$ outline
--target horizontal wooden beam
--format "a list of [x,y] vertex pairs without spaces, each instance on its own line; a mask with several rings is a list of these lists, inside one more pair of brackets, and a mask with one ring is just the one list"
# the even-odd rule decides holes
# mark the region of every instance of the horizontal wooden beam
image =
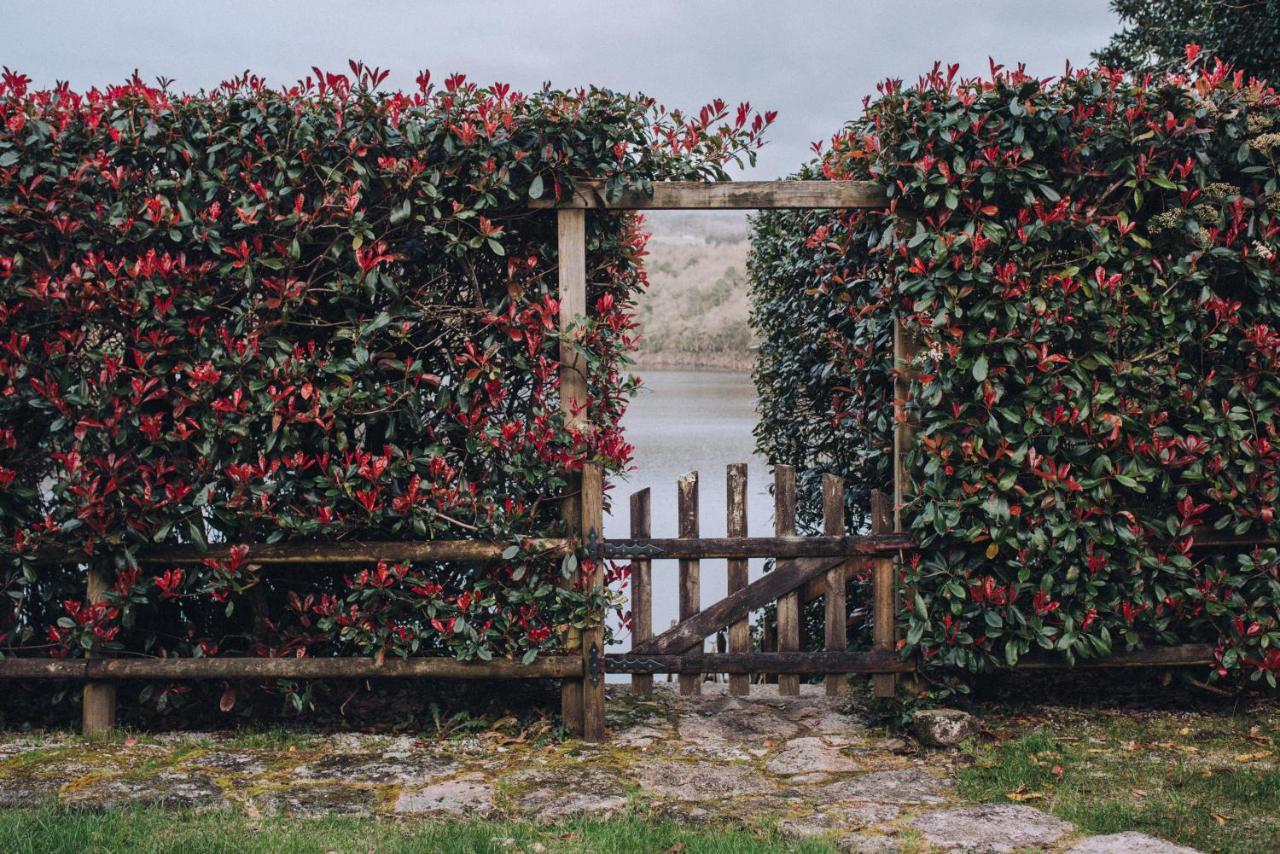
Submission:
[[233,679],[464,678],[551,678],[582,677],[583,658],[575,656],[543,656],[526,665],[518,660],[460,661],[450,658],[388,658],[380,663],[372,658],[178,658],[58,659],[14,658],[0,659],[0,678],[120,680],[127,679]]
[[706,637],[735,621],[746,617],[753,611],[804,585],[809,580],[843,564],[845,558],[801,558],[780,561],[773,571],[765,573],[761,578],[738,590],[649,640],[633,646],[633,653],[648,655],[678,655],[700,646]]
[[1016,665],[1018,669],[1091,669],[1190,666],[1215,664],[1214,646],[1210,644],[1182,644],[1173,646],[1153,647],[1114,654],[1103,658],[1091,659],[1077,659],[1074,665],[1069,667],[1061,656],[1036,656],[1023,659]]
[[529,202],[533,208],[574,208],[632,210],[686,209],[690,210],[821,209],[883,209],[889,204],[880,185],[873,182],[849,181],[753,181],[731,182],[654,182],[652,197],[638,190],[625,190],[618,199],[610,201],[606,197],[603,182],[583,180],[578,182],[571,197],[559,202],[552,199],[542,199]]
[[[477,540],[462,540],[252,544],[245,562],[255,565],[308,565],[374,563],[382,560],[398,563],[441,561],[473,561],[498,560],[513,542]],[[195,563],[208,559],[226,559],[230,546],[220,544],[205,550],[192,546],[155,546],[142,548],[135,558],[140,564],[155,565]],[[575,540],[559,538],[535,538],[521,541],[522,554],[565,555],[575,546]],[[40,563],[73,563],[85,560],[84,556],[51,552],[38,558]]]
[[873,536],[799,536],[765,537],[607,539],[602,544],[603,556],[610,558],[663,559],[764,558],[841,557],[876,556],[913,548],[915,543],[908,533]]
[[884,673],[907,672],[914,670],[914,664],[895,655],[875,652],[770,652],[668,655],[645,655],[637,653],[606,654],[606,668],[608,672],[625,673],[779,673],[802,674],[845,673]]

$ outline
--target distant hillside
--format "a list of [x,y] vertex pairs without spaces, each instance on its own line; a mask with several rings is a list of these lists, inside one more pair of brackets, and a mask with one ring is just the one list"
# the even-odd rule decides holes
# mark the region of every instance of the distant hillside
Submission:
[[749,302],[747,296],[746,260],[748,251],[746,214],[736,213],[653,212],[647,215],[648,230],[652,232],[646,263],[651,287],[639,300],[639,317],[644,335],[637,359],[641,367],[693,367],[750,370],[754,340],[748,325]]

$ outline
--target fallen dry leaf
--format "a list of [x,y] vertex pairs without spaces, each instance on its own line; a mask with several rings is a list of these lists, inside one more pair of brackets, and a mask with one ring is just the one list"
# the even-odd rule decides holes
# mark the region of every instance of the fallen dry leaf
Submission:
[[1219,813],[1213,812],[1209,815],[1220,825],[1225,825],[1229,819],[1228,817]]
[[1270,757],[1273,753],[1270,751],[1257,751],[1259,752],[1238,754],[1233,759],[1239,763],[1247,763],[1256,761]]
[[1042,792],[1024,792],[1016,791],[1007,793],[1005,797],[1012,801],[1021,802],[1039,799],[1043,799],[1046,795]]

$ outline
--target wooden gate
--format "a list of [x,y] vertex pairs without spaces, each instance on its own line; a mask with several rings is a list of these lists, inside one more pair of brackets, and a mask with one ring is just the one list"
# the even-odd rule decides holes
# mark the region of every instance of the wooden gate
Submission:
[[[912,545],[907,535],[890,533],[890,507],[881,492],[872,495],[872,533],[864,536],[846,535],[843,478],[828,474],[822,480],[823,536],[796,536],[795,470],[783,464],[774,468],[774,537],[749,537],[747,527],[747,465],[735,463],[726,469],[727,513],[725,538],[701,538],[698,507],[699,483],[697,472],[682,477],[677,484],[678,539],[650,538],[651,496],[648,488],[631,495],[631,538],[605,540],[600,550],[605,558],[631,558],[632,651],[606,656],[608,672],[631,672],[634,690],[649,693],[654,673],[678,674],[681,694],[698,694],[706,674],[728,673],[730,694],[747,695],[753,674],[776,674],[780,694],[798,695],[801,675],[824,674],[827,694],[840,694],[850,673],[874,673],[877,696],[894,696],[894,674],[913,667],[896,655],[894,554]],[[869,566],[872,578],[870,612],[874,642],[872,651],[850,652],[847,643],[848,615],[846,596],[848,580]],[[655,637],[652,630],[652,563],[672,559],[678,561],[679,622]],[[700,599],[701,559],[727,558],[728,596],[703,609]],[[818,598],[824,599],[824,651],[800,651],[801,606]],[[755,651],[749,623],[750,614],[776,601],[776,648]],[[748,580],[748,559],[773,558],[776,566],[753,583]],[[704,654],[705,638],[726,631],[728,651]]]

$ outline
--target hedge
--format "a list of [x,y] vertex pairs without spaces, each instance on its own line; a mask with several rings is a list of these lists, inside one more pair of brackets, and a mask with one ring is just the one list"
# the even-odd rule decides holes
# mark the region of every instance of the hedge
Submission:
[[[557,629],[583,613],[582,593],[557,590],[560,573],[581,577],[575,561],[536,559],[520,551],[524,538],[560,534],[558,502],[569,474],[591,458],[618,472],[631,455],[618,423],[634,382],[625,371],[634,342],[633,297],[645,283],[640,219],[628,214],[593,214],[588,232],[589,315],[573,330],[588,367],[590,430],[568,430],[559,412],[555,215],[528,210],[529,199],[563,197],[579,177],[604,179],[610,192],[664,178],[721,180],[726,162],[752,157],[770,118],[715,102],[691,117],[664,110],[649,99],[594,88],[521,94],[503,84],[481,87],[456,74],[437,89],[424,71],[412,93],[380,91],[386,72],[352,62],[350,75],[319,71],[293,86],[271,87],[249,73],[208,92],[181,95],[140,81],[77,93],[64,86],[41,91],[7,68],[0,89],[0,548],[6,594],[0,625],[8,654],[77,655],[95,645],[114,652],[165,656],[450,654],[463,658],[530,657],[557,644]],[[483,565],[386,565],[261,575],[252,570],[252,543],[471,537],[511,542],[507,560]],[[232,544],[231,557],[143,572],[133,558],[145,545]],[[108,602],[91,608],[83,602],[89,564],[115,572]],[[52,549],[73,555],[67,567],[37,562]]]
[[[755,375],[763,403],[758,446],[774,461],[835,470],[887,490],[893,422],[891,335],[895,316],[920,343],[907,412],[920,426],[909,458],[911,482],[904,514],[922,549],[902,569],[905,654],[916,654],[940,677],[1011,666],[1030,653],[1061,655],[1068,663],[1141,647],[1196,642],[1215,644],[1218,676],[1275,682],[1280,669],[1280,560],[1272,547],[1211,554],[1193,548],[1202,531],[1275,540],[1280,492],[1280,261],[1280,102],[1271,87],[1204,60],[1180,75],[1135,78],[1105,69],[1076,70],[1046,81],[994,66],[986,79],[963,79],[939,65],[912,87],[893,80],[805,171],[809,177],[879,180],[892,198],[887,212],[758,215],[750,267],[762,350]],[[850,512],[865,512],[865,494],[850,491]],[[807,518],[821,517],[812,499]]]

